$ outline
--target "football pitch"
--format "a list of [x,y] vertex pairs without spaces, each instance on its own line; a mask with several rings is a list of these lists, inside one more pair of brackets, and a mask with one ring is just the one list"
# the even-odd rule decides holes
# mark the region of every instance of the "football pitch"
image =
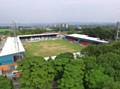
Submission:
[[53,56],[57,55],[61,53],[70,52],[77,52],[81,50],[83,48],[85,48],[79,44],[75,43],[65,40],[61,39],[62,40],[50,40],[44,41],[30,42],[24,43],[24,46],[26,50],[26,53],[30,55],[37,56],[43,56],[44,57],[49,56]]

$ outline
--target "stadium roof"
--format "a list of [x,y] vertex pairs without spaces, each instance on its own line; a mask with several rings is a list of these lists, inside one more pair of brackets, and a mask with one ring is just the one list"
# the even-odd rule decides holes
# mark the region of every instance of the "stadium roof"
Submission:
[[81,39],[92,41],[100,43],[109,43],[109,42],[104,40],[100,40],[100,38],[90,37],[88,35],[78,34],[69,34],[71,35],[67,35],[67,36],[76,38]]
[[17,37],[26,37],[37,36],[50,35],[58,35],[60,33],[44,33],[40,34],[36,34],[24,35],[20,35]]
[[24,52],[25,52],[25,50],[19,38],[20,37],[8,37],[0,53],[0,56],[3,56],[17,53]]

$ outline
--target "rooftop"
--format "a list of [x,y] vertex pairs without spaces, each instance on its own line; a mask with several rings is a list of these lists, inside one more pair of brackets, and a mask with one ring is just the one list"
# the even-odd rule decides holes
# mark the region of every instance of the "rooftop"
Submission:
[[34,34],[24,35],[20,35],[17,37],[26,37],[37,36],[50,35],[58,35],[60,33],[44,33],[40,34]]
[[6,37],[4,36],[0,36],[0,51],[1,51],[6,41]]
[[108,41],[102,40],[100,38],[90,37],[88,35],[78,34],[69,34],[71,35],[66,35],[70,37],[75,37],[76,38],[88,40],[97,42],[102,43],[108,43]]
[[4,45],[0,53],[0,56],[3,56],[17,53],[22,52],[26,51],[25,50],[19,38],[20,37],[8,37],[4,44]]

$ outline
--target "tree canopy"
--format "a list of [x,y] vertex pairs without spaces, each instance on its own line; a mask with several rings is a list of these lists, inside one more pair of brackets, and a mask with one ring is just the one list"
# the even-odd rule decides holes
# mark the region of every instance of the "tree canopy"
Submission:
[[1,76],[0,77],[0,89],[13,89],[11,81],[5,77]]
[[76,59],[75,60],[72,53],[63,53],[57,56],[55,60],[50,60],[46,61],[41,57],[38,56],[38,57],[30,55],[26,57],[23,61],[19,63],[19,67],[18,68],[22,73],[22,77],[20,78],[21,88],[22,89],[52,89],[56,88],[61,89],[120,89],[120,46],[120,42],[118,41],[119,42],[114,42],[109,44],[97,45],[93,45],[89,46],[82,50],[82,52],[84,55],[83,57]]

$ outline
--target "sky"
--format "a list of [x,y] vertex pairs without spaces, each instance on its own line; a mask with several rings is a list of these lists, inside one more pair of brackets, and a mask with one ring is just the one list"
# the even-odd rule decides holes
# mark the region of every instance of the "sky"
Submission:
[[47,23],[64,22],[115,22],[120,20],[120,0],[0,0],[0,23],[10,23],[13,21],[17,22],[18,23]]

